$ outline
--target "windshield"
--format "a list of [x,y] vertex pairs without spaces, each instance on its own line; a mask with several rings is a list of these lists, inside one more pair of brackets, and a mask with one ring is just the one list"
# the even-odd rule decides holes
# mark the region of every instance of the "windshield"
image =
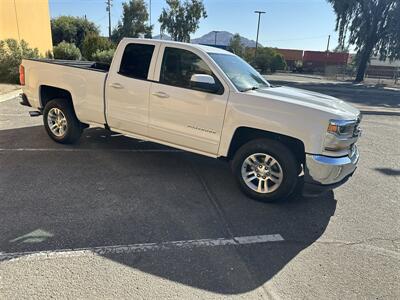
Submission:
[[210,56],[223,71],[228,77],[238,90],[242,92],[270,86],[268,82],[252,67],[242,59],[235,55],[224,54],[216,53],[209,53]]

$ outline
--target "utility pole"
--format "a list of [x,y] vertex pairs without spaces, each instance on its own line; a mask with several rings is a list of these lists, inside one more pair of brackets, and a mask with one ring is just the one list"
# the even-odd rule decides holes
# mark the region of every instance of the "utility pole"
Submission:
[[152,24],[151,13],[152,6],[152,2],[153,1],[149,0],[149,23],[151,28]]
[[218,35],[219,31],[213,31],[215,35],[215,40],[214,45],[217,45],[217,33]]
[[106,5],[107,3],[106,11],[108,11],[109,27],[108,25],[109,29],[109,39],[111,39],[111,8],[112,4],[111,1],[113,0],[107,0]]
[[324,70],[326,75],[327,72],[327,67],[328,61],[329,51],[330,39],[331,35],[328,35],[327,47],[326,51],[325,66]]
[[256,11],[253,13],[257,13],[258,15],[258,20],[257,33],[256,42],[255,55],[255,59],[257,55],[258,44],[259,32],[260,22],[261,14],[265,14],[267,12],[263,11]]
[[330,41],[331,35],[328,35],[327,49],[326,52],[329,52]]

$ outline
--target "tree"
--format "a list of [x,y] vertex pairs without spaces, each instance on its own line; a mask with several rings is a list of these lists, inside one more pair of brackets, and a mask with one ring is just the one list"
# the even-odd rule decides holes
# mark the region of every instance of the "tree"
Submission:
[[161,24],[161,31],[166,30],[173,40],[177,41],[186,42],[190,42],[190,34],[195,32],[199,27],[199,23],[201,18],[206,18],[207,14],[204,6],[202,0],[185,0],[182,5],[181,0],[166,0],[167,4],[170,7],[167,9],[163,8],[162,12],[158,20]]
[[144,0],[131,0],[122,4],[123,10],[122,21],[119,21],[116,27],[113,31],[111,38],[117,44],[122,38],[127,37],[132,37],[136,38],[143,34],[146,38],[151,38],[152,26],[148,26],[147,23],[149,16],[147,11],[147,7]]
[[349,45],[344,45],[338,44],[340,45],[336,45],[338,46],[334,48],[333,52],[338,53],[349,53]]
[[241,41],[241,37],[237,32],[231,39],[229,45],[229,46],[233,53],[241,57],[243,56],[245,47],[243,45]]
[[53,45],[57,45],[63,41],[70,43],[74,43],[81,51],[82,49],[83,42],[86,35],[91,34],[99,35],[99,29],[94,23],[87,20],[85,18],[68,16],[61,16],[51,20],[51,25],[52,37]]
[[255,53],[255,48],[246,48],[243,55],[244,59],[260,72],[265,73],[269,71],[274,72],[278,70],[282,70],[286,68],[286,63],[282,55],[278,53],[275,49],[267,47],[259,47],[257,51],[257,55],[254,59]]
[[391,60],[400,58],[400,4],[399,0],[327,0],[332,5],[337,17],[336,22],[336,29],[339,33],[339,43],[343,48],[346,41],[348,32],[349,32],[348,43],[356,46],[357,54],[359,58],[357,69],[356,82],[363,81],[366,68],[372,54],[379,54],[381,59],[389,58]]
[[82,54],[85,59],[89,60],[93,60],[93,56],[97,51],[101,51],[108,50],[115,48],[114,44],[106,38],[93,34],[87,34],[83,42],[82,49]]

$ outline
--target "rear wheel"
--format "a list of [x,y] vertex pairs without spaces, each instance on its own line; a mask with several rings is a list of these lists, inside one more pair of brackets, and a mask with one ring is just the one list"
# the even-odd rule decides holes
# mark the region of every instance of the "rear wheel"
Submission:
[[290,150],[284,145],[278,141],[266,139],[258,139],[250,142],[242,146],[236,153],[233,159],[232,164],[233,172],[240,187],[243,192],[250,197],[256,200],[264,202],[271,202],[284,199],[290,196],[297,185],[299,164]]
[[64,99],[55,99],[48,102],[45,107],[43,113],[43,119],[45,128],[48,134],[51,138],[57,142],[66,144],[78,142],[82,132],[82,127],[74,112],[72,107],[68,101]]

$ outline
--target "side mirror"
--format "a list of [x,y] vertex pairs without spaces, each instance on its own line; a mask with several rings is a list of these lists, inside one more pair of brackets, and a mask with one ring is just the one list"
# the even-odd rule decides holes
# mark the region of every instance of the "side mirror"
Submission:
[[215,80],[212,76],[205,74],[193,74],[190,81],[193,88],[195,88],[202,91],[211,92],[218,92],[219,88],[220,87],[216,84]]

